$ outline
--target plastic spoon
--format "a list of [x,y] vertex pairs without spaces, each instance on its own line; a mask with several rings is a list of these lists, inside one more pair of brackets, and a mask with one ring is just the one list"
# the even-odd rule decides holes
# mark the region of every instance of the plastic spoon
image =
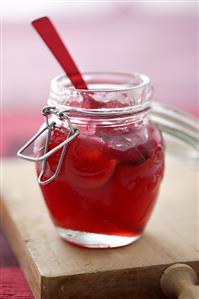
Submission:
[[35,29],[41,37],[45,43],[51,51],[69,78],[76,89],[88,89],[88,88],[78,68],[66,47],[61,39],[54,26],[48,17],[43,17],[33,21],[32,24]]

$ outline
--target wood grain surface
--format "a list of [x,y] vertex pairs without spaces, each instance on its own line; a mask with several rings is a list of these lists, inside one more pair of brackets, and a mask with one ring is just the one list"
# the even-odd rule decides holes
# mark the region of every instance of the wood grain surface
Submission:
[[2,161],[1,204],[1,218],[5,231],[29,283],[36,299],[75,299],[92,298],[96,299],[117,298],[152,299],[165,298],[159,288],[159,279],[162,272],[168,265],[178,262],[184,262],[190,265],[199,273],[199,257],[197,228],[198,214],[197,204],[198,198],[198,172],[181,161],[167,156],[166,165],[166,173],[156,207],[143,237],[134,244],[122,248],[112,249],[89,249],[79,248],[64,242],[58,237],[52,224],[37,184],[34,165],[28,162],[12,159]]

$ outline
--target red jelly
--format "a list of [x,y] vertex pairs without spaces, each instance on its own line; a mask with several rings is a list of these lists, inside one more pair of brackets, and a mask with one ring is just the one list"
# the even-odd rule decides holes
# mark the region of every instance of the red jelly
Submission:
[[[82,102],[73,97],[73,103],[66,102],[65,105],[73,107],[73,111],[69,116],[73,126],[79,129],[80,134],[68,143],[60,170],[56,178],[49,183],[40,187],[54,223],[61,237],[75,244],[88,247],[114,247],[129,244],[140,237],[150,216],[157,197],[164,170],[164,149],[162,135],[155,125],[148,120],[148,113],[146,107],[147,95],[143,96],[143,92],[149,87],[149,82],[139,82],[147,78],[137,75],[129,98],[129,88],[123,92],[112,91],[112,98],[116,94],[114,99],[103,101],[95,108],[95,101],[100,101],[103,95],[98,91],[98,97],[94,97],[97,91],[92,91],[90,101],[95,98],[90,110],[88,97],[82,96]],[[48,152],[67,139],[70,130],[67,122],[58,120],[59,125],[52,132],[49,142]],[[47,180],[55,173],[63,147],[50,156],[46,161],[43,179]],[[145,88],[142,92],[142,104],[138,103],[141,110],[135,109],[136,104],[130,106],[129,102],[136,86],[138,90],[142,83]],[[46,133],[35,142],[35,151],[37,157],[44,153]],[[37,168],[38,176],[41,171],[43,162],[37,162]],[[74,107],[83,109],[81,111],[77,109],[78,114],[74,115]],[[98,115],[97,109],[103,109],[103,114]],[[84,100],[87,104],[84,110]],[[90,114],[83,114],[89,110]],[[127,94],[126,99],[123,94]]]

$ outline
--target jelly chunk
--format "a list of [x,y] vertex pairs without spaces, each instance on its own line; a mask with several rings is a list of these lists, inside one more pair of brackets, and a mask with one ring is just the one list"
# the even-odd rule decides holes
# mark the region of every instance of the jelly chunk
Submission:
[[118,160],[128,162],[132,164],[139,164],[145,161],[151,156],[152,152],[152,146],[148,137],[148,133],[146,129],[140,128],[126,127],[126,130],[118,128],[108,128],[102,128],[98,129],[97,134],[99,136],[106,142],[108,154],[113,158]]

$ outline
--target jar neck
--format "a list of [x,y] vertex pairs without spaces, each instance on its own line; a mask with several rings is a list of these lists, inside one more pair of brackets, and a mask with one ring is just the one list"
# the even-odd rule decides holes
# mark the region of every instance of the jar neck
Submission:
[[[75,127],[79,127],[83,126],[86,127],[90,127],[94,126],[94,127],[98,126],[105,127],[116,127],[127,126],[132,124],[139,125],[139,124],[143,125],[147,125],[148,121],[149,109],[136,113],[123,115],[112,116],[112,117],[104,115],[103,117],[95,116],[94,115],[90,116],[82,116],[81,114],[73,113],[66,113],[69,117],[71,122]],[[56,121],[56,116],[53,116],[54,120]]]

